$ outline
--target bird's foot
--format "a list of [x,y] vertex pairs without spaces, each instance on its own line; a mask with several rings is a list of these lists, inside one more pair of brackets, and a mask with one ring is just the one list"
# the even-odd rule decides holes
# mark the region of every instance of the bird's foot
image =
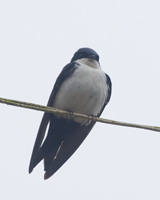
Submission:
[[88,116],[88,125],[91,121],[95,121],[96,116],[92,114],[91,114],[89,115]]
[[67,110],[67,119],[69,120],[73,120],[74,116],[74,114],[72,110],[67,109],[66,112]]

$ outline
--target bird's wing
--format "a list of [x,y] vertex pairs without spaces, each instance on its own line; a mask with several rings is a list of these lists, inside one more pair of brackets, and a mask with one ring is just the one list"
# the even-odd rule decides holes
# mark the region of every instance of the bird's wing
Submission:
[[106,83],[108,86],[108,95],[106,97],[104,105],[102,107],[100,113],[97,115],[99,118],[102,113],[105,107],[108,103],[110,100],[111,95],[112,91],[112,83],[110,77],[106,74],[105,73],[106,77]]
[[[40,126],[38,132],[35,142],[31,158],[29,168],[29,173],[31,173],[34,167],[35,160],[38,153],[42,144],[42,142],[44,138],[48,123],[49,123],[50,119],[50,114],[45,112],[42,118]],[[77,66],[75,63],[70,63],[64,67],[57,79],[54,86],[49,99],[47,106],[51,106],[52,108],[54,100],[57,93],[57,92],[62,84],[64,80],[65,80],[72,75],[75,70]]]

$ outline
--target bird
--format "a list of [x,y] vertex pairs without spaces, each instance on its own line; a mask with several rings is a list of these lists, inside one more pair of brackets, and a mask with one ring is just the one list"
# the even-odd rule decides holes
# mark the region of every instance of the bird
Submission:
[[[47,106],[67,111],[70,113],[74,113],[74,112],[90,116],[94,116],[99,117],[109,101],[111,96],[112,86],[111,79],[101,68],[99,60],[99,56],[96,51],[87,47],[78,49],[74,54],[70,62],[63,68],[56,81],[54,85],[53,89],[49,98]],[[95,121],[86,119],[71,117],[70,118],[59,114],[44,113],[40,124],[38,132],[33,149],[29,167],[29,173],[31,173],[36,165],[42,160],[44,160],[44,178],[45,180],[49,178],[68,160],[81,144],[87,136],[95,124]]]

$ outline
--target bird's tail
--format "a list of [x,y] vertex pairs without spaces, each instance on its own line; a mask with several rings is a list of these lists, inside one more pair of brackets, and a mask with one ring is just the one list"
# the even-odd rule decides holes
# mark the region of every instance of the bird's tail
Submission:
[[52,146],[54,146],[54,150],[53,148],[51,152],[50,149],[47,149],[48,146],[51,146],[47,144],[51,142],[48,139],[48,137],[42,146],[39,150],[37,154],[30,164],[29,169],[29,173],[31,173],[35,167],[40,161],[44,159],[44,169],[46,172],[52,162],[54,158],[55,157],[57,152],[60,145],[60,141],[59,143],[56,143]]

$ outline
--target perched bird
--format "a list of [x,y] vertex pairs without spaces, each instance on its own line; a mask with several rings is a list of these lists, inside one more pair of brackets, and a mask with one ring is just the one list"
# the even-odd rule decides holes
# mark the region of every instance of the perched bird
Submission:
[[[111,81],[108,75],[103,72],[100,66],[99,60],[99,56],[93,49],[87,48],[80,48],[74,55],[69,64],[64,67],[57,79],[54,86],[47,105],[56,108],[64,110],[71,112],[75,112],[88,115],[96,116],[100,116],[106,105],[109,102],[111,94]],[[47,179],[53,175],[71,156],[77,149],[81,144],[89,133],[95,124],[95,122],[80,118],[66,118],[59,114],[54,114],[44,113],[38,132],[31,158],[29,169],[29,173],[31,173],[34,167],[42,160],[44,160],[44,179]],[[44,141],[45,133],[49,123],[48,133]]]

